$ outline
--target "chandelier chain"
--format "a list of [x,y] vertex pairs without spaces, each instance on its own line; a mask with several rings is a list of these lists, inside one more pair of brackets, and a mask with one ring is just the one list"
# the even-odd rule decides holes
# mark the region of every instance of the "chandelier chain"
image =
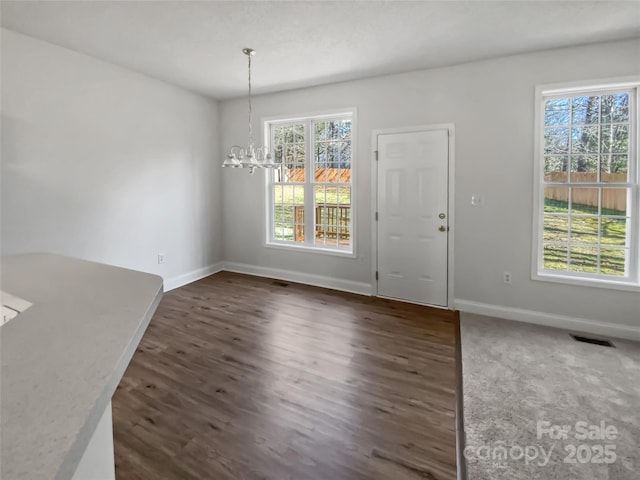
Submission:
[[248,130],[249,142],[247,146],[233,145],[230,149],[222,165],[223,167],[238,168],[248,168],[252,175],[257,168],[278,168],[278,164],[274,162],[271,154],[266,146],[255,147],[253,138],[252,85],[251,56],[256,52],[250,48],[245,48],[242,51],[248,58]]
[[251,53],[248,56],[248,100],[249,122],[249,145],[251,146],[253,145],[252,124],[252,96],[251,73]]

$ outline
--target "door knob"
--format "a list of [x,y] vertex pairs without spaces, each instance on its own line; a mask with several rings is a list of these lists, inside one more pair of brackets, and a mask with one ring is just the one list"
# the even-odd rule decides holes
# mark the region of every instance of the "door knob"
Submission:
[[444,232],[446,231],[446,227],[444,225],[440,225],[438,229],[440,230],[438,231]]

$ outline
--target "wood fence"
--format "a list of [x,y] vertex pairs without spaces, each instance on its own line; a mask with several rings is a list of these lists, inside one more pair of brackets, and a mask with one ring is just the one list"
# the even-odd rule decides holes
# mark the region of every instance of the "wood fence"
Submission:
[[[597,177],[596,173],[586,172],[571,172],[572,184],[572,203],[595,207],[598,207],[598,188],[588,187],[581,187],[573,182],[582,183],[593,183],[597,181]],[[627,208],[627,191],[625,188],[604,188],[602,192],[602,209],[615,210],[625,212]],[[569,188],[561,186],[545,187],[545,198],[561,202],[569,202]],[[627,173],[601,173],[601,182],[626,182],[627,178]],[[567,172],[552,172],[545,174],[545,182],[565,182],[567,179]],[[610,186],[615,187],[615,183]]]
[[[350,236],[350,206],[325,205],[315,206],[315,234],[317,238],[326,238],[342,240],[349,240]],[[304,241],[304,206],[294,206],[294,219],[295,223],[294,234],[294,240],[297,242]]]
[[[336,183],[351,183],[351,169],[323,168],[317,168],[314,170],[316,182]],[[305,170],[301,168],[291,170],[286,173],[288,180],[292,182],[305,182]]]

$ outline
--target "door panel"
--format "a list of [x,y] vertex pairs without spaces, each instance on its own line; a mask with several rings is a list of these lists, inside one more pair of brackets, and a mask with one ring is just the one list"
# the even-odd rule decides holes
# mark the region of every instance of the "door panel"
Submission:
[[[447,306],[448,172],[448,130],[434,130],[417,132],[378,135],[378,260],[378,295],[439,306]],[[445,218],[438,218],[441,213]]]

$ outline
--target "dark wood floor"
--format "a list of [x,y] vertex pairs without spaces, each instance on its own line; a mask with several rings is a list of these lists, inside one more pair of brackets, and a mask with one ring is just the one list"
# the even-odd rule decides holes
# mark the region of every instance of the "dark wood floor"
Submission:
[[232,273],[224,272],[166,293],[112,401],[117,480],[194,479],[361,480],[456,479],[455,430],[455,344],[456,318],[452,312]]

